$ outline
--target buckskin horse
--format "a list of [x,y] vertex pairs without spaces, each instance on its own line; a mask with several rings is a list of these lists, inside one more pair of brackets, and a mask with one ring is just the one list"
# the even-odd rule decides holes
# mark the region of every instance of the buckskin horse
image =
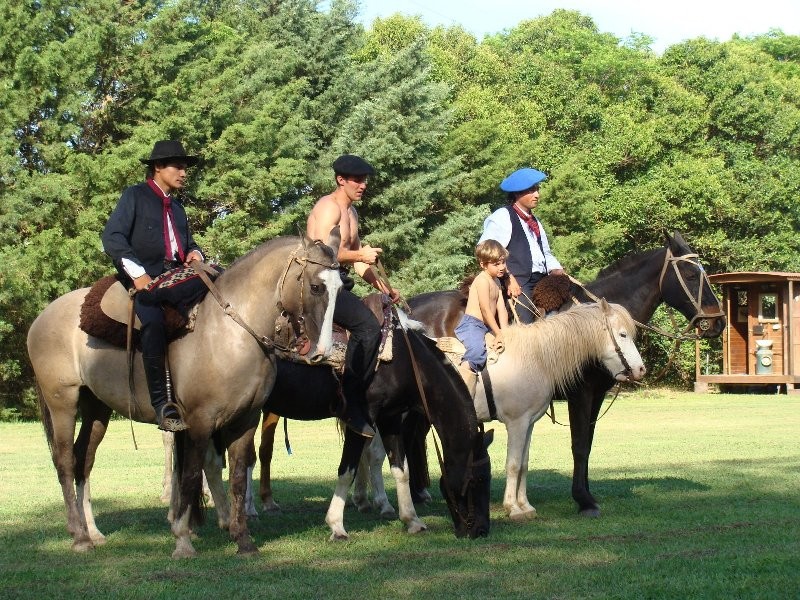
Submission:
[[[638,324],[646,324],[662,302],[679,311],[689,322],[684,337],[710,338],[719,336],[725,328],[726,320],[698,257],[678,231],[671,236],[666,234],[666,243],[663,247],[628,255],[600,272],[595,280],[584,286],[595,298],[600,297],[625,307]],[[581,515],[595,517],[600,515],[600,506],[589,490],[588,465],[597,419],[606,394],[614,385],[615,379],[600,365],[588,364],[574,383],[560,388],[555,397],[566,397],[568,404],[574,466],[573,473],[572,494]],[[454,329],[464,311],[466,299],[459,290],[425,293],[408,299],[413,318],[425,324],[429,334],[434,337],[454,337]],[[583,288],[573,286],[573,293],[580,302],[594,301]],[[561,310],[568,310],[573,304],[568,302]],[[687,334],[694,328],[699,333]]]
[[[201,465],[212,434],[221,429],[229,455],[232,502],[229,531],[241,555],[258,552],[249,535],[243,508],[246,482],[246,457],[254,451],[254,436],[263,404],[275,381],[275,333],[277,320],[281,315],[304,328],[308,341],[316,347],[313,353],[324,355],[330,349],[333,307],[341,282],[333,249],[321,242],[285,236],[268,241],[234,262],[215,282],[219,297],[225,301],[224,310],[210,294],[199,305],[194,330],[170,344],[169,352],[173,389],[189,429],[176,435],[180,460],[180,493],[173,498],[171,529],[177,541],[173,557],[194,556],[190,525],[200,521]],[[73,537],[72,550],[86,551],[106,540],[95,524],[90,498],[90,475],[98,445],[104,437],[112,410],[137,421],[155,423],[155,414],[150,404],[140,356],[134,357],[133,393],[128,381],[127,352],[79,329],[79,314],[88,287],[65,294],[47,306],[30,327],[26,344],[36,378],[43,421],[66,507],[68,530]],[[338,247],[338,229],[331,232],[333,247]],[[81,427],[75,440],[76,417],[80,410]]]

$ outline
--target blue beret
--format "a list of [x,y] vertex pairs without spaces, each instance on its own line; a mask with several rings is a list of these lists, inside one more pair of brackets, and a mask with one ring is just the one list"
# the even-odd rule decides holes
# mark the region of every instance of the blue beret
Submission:
[[372,175],[374,171],[373,167],[366,161],[362,158],[356,155],[346,154],[338,157],[333,163],[332,166],[336,174],[360,176],[363,175]]
[[523,168],[515,171],[503,180],[500,185],[500,189],[507,192],[518,192],[526,190],[543,181],[547,178],[546,174],[533,168]]

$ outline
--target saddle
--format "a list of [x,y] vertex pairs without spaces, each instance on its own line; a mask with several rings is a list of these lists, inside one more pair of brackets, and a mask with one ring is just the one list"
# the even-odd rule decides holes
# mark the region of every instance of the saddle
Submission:
[[[127,330],[131,309],[131,296],[123,284],[113,274],[97,280],[90,288],[81,307],[79,326],[86,333],[121,348],[127,347]],[[149,289],[154,302],[161,301],[165,317],[165,326],[168,342],[175,340],[194,329],[197,307],[207,291],[204,284],[199,282],[202,287],[195,285],[195,291],[177,307],[165,301],[176,287],[192,278],[194,271],[189,267],[177,267],[155,278]],[[141,326],[139,319],[135,317],[132,343],[136,349],[140,348],[139,333]],[[214,267],[217,272],[222,271],[218,267]]]
[[[381,325],[381,339],[379,347],[378,364],[382,362],[392,362],[392,342],[394,326],[395,325],[391,299],[387,295],[375,293],[365,296],[362,301],[373,314]],[[328,356],[317,364],[331,366],[341,375],[344,370],[346,351],[349,337],[349,333],[339,324],[333,323],[333,337],[332,350]],[[293,354],[291,355],[281,355],[282,358],[296,362],[306,363],[302,358]]]
[[572,283],[568,275],[547,275],[538,282],[533,290],[531,299],[536,307],[543,311],[544,314],[558,309],[572,298]]

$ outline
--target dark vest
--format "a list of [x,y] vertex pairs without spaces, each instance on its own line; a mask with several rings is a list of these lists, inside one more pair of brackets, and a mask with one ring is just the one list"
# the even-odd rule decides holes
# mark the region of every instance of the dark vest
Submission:
[[519,281],[523,281],[528,279],[532,272],[532,263],[531,250],[529,245],[529,241],[519,217],[510,204],[504,207],[509,213],[512,230],[510,241],[506,247],[509,252],[509,256],[507,260],[507,267],[509,272]]

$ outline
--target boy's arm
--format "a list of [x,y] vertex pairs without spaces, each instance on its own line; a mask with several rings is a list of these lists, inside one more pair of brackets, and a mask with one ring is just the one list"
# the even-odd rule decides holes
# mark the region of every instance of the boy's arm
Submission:
[[479,305],[483,321],[497,337],[500,333],[500,327],[497,321],[497,303],[493,300],[491,292],[495,282],[486,277],[479,276],[472,284],[477,286],[477,290]]
[[497,308],[497,319],[501,330],[507,328],[509,323],[508,312],[506,306],[504,297],[501,290],[498,295]]

